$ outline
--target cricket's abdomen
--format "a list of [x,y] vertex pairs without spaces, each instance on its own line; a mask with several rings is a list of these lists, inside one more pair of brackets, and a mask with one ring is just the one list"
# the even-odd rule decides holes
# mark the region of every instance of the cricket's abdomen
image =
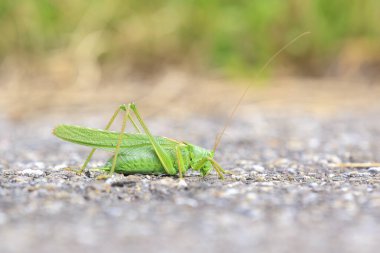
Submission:
[[[152,147],[145,147],[137,149],[129,150],[123,150],[118,154],[115,170],[115,172],[125,174],[167,174],[157,155]],[[183,148],[182,153],[184,160],[184,166],[186,171],[190,166],[190,162],[188,150]],[[173,162],[173,165],[178,173],[178,166],[175,151],[171,149],[165,149],[169,154]],[[112,165],[113,156],[107,163],[106,166],[110,168]]]

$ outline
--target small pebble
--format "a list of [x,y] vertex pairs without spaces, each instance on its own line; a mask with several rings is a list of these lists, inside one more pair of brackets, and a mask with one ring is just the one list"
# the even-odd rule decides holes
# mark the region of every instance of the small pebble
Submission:
[[253,171],[254,170],[258,172],[264,172],[265,170],[265,168],[263,166],[259,165],[254,165],[253,167]]
[[23,170],[18,172],[19,175],[33,177],[39,177],[45,174],[44,173],[42,170],[34,169],[25,169]]
[[183,188],[187,188],[188,186],[188,185],[184,179],[180,179],[178,183],[178,188],[183,189]]
[[368,172],[372,174],[379,174],[380,172],[380,167],[372,167],[368,169]]

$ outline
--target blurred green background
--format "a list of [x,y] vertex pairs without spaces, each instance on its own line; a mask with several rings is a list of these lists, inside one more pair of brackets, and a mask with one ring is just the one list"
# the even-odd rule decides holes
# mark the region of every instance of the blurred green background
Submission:
[[[128,66],[128,70],[144,73],[154,73],[167,66],[180,66],[194,70],[215,71],[230,76],[245,76],[255,72],[273,53],[297,35],[309,30],[312,34],[281,54],[281,59],[271,66],[272,70],[290,64],[297,74],[318,76],[326,74],[326,66],[334,66],[339,60],[370,64],[378,63],[380,56],[380,0],[314,0],[310,1],[298,0],[254,0],[238,1],[194,0],[189,1],[167,0],[144,1],[126,0],[103,1],[97,0],[84,1],[72,0],[60,1],[54,0],[0,0],[0,60],[4,61],[10,58],[14,61],[38,62],[49,57],[60,58],[67,56],[86,59],[105,73],[112,72],[120,66]],[[57,63],[48,60],[48,65]]]
[[[342,95],[344,99],[352,101],[354,97],[340,94],[342,90],[353,90],[353,86],[363,88],[380,81],[380,0],[374,0],[272,0],[220,1],[212,0],[166,1],[158,0],[150,1],[122,0],[103,1],[97,0],[82,1],[74,0],[0,0],[0,114],[4,111],[6,116],[17,119],[29,114],[52,112],[71,106],[70,110],[98,106],[97,110],[112,110],[117,104],[135,101],[143,108],[157,108],[175,104],[179,111],[198,111],[215,111],[216,105],[223,104],[231,107],[236,101],[231,88],[240,94],[240,88],[259,83],[266,85],[253,85],[257,100],[265,100],[259,89],[274,89],[281,85],[282,91],[268,91],[266,97],[272,101],[284,99],[286,92],[291,101],[297,101],[316,93],[322,86],[328,87],[321,91],[321,97],[328,97],[330,93]],[[260,77],[264,80],[254,80],[259,70],[271,56],[291,40],[307,30],[312,34],[299,40],[279,55]],[[377,95],[372,90],[366,93]],[[347,84],[350,88],[341,86]]]

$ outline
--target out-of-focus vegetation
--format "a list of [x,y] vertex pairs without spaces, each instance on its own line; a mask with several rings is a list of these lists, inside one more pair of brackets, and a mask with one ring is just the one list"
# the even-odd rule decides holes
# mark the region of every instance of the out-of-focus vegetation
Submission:
[[0,0],[0,59],[11,57],[36,60],[59,55],[74,55],[79,58],[90,59],[91,63],[97,65],[102,69],[108,66],[128,65],[137,70],[149,71],[158,67],[173,64],[220,70],[224,73],[241,74],[250,72],[260,66],[277,50],[301,32],[310,31],[312,35],[293,46],[282,55],[283,62],[290,63],[311,73],[318,73],[328,64],[334,61],[342,52],[356,48],[365,47],[367,54],[378,56],[380,41],[380,0],[315,0],[311,1],[297,0],[265,0],[228,1],[202,0],[181,1],[175,0],[157,1],[118,0],[108,1],[92,0],[88,1],[68,0],[64,1],[50,0]]

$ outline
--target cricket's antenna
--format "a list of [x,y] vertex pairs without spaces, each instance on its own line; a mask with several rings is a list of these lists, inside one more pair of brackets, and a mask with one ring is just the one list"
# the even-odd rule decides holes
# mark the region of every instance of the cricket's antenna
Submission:
[[[222,131],[217,134],[216,137],[213,149],[214,154],[217,148],[220,143],[225,131],[230,124],[238,108],[242,102],[248,91],[253,84],[253,83],[249,84],[238,101],[233,108],[229,116],[226,120],[222,129]],[[310,34],[310,32],[305,32],[299,35],[289,42],[274,54],[259,71],[255,76],[256,77],[260,76],[263,71],[271,64],[274,59],[286,49],[294,43],[299,39],[304,36]]]

